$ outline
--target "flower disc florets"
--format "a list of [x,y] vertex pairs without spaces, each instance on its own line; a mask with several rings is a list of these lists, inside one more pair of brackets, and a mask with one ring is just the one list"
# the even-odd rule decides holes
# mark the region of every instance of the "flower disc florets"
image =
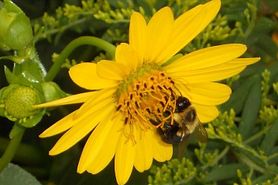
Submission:
[[175,110],[176,102],[176,95],[175,91],[174,82],[167,74],[160,69],[158,65],[152,64],[145,64],[132,73],[128,76],[126,81],[123,81],[117,90],[116,95],[118,99],[118,103],[117,110],[121,112],[125,116],[124,124],[137,124],[143,129],[147,129],[153,126],[162,126],[167,120],[173,122],[173,114]]
[[35,114],[37,110],[34,109],[32,105],[37,104],[41,102],[38,92],[38,91],[33,88],[25,86],[15,85],[11,85],[4,89],[2,97],[3,105],[6,117],[13,121],[19,121],[29,117]]

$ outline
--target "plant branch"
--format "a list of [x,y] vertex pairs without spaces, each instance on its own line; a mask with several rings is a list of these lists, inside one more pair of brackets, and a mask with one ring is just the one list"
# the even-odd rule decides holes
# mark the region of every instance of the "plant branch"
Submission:
[[114,56],[115,50],[115,46],[104,40],[91,36],[82,36],[76,39],[75,39],[68,44],[63,50],[58,57],[54,60],[54,64],[51,67],[45,78],[46,81],[52,81],[55,77],[59,71],[62,65],[70,54],[71,54],[73,50],[82,45],[90,45],[98,47],[106,51],[111,58],[115,57]]

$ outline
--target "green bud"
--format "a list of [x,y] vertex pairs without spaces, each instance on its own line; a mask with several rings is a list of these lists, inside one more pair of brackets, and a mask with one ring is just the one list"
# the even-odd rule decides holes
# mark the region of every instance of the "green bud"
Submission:
[[31,43],[33,38],[32,28],[30,22],[29,18],[25,15],[23,11],[12,2],[8,0],[5,0],[1,7],[1,3],[0,5],[0,48],[7,50],[19,50],[23,49]]
[[34,126],[32,125],[25,125],[26,120],[31,119],[42,110],[35,109],[34,110],[33,105],[41,103],[42,101],[41,93],[37,90],[36,89],[31,87],[14,84],[12,84],[2,89],[1,88],[0,96],[1,108],[4,113],[4,116],[11,120],[16,122],[22,125],[22,126],[29,127]]

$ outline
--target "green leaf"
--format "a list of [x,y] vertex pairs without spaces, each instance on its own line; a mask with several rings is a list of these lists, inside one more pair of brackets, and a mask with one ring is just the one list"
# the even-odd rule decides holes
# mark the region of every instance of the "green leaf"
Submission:
[[277,11],[278,7],[278,1],[276,0],[267,0],[265,1],[269,8],[273,11],[277,10],[275,11]]
[[229,111],[231,108],[235,110],[236,114],[237,113],[241,112],[251,87],[254,81],[254,78],[246,78],[248,79],[244,79],[244,81],[240,84],[239,85],[236,89],[233,89],[233,92],[231,97],[229,101],[221,106],[222,110],[225,111]]
[[36,180],[36,178],[26,171],[20,167],[16,165],[10,163],[0,174],[0,184],[3,185],[41,185],[41,183],[40,182]]
[[271,152],[278,138],[278,119],[276,120],[275,120],[272,126],[268,131],[265,136],[261,144],[262,151],[263,150],[264,150],[266,154],[271,154]]
[[232,178],[237,176],[237,171],[239,168],[242,172],[243,171],[247,170],[246,166],[242,164],[237,163],[235,164],[231,164],[220,166],[218,166],[214,168],[207,174],[205,178],[205,182],[214,181],[222,180]]
[[257,22],[252,34],[251,33],[250,38],[252,38],[254,39],[250,39],[249,42],[251,43],[255,41],[257,40],[253,37],[257,38],[254,36],[258,35],[267,34],[273,31],[273,30],[277,24],[277,22],[276,22],[271,19],[267,17],[260,17],[257,21]]
[[257,116],[258,115],[261,103],[261,82],[259,76],[254,76],[254,81],[251,88],[246,100],[246,102],[243,109],[242,116],[239,127],[239,130],[243,138],[247,138],[252,133],[252,129],[253,129],[256,122]]

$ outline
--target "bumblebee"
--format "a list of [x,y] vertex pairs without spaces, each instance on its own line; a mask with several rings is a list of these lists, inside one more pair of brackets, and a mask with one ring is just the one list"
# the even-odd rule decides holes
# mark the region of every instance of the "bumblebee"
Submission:
[[198,140],[202,142],[206,142],[207,140],[207,133],[205,129],[201,124],[197,116],[196,110],[195,109],[187,98],[182,96],[179,96],[176,101],[176,108],[174,114],[174,121],[171,123],[170,121],[165,123],[163,126],[158,128],[158,132],[160,135],[163,141],[169,144],[178,144],[182,142],[190,136],[193,132],[197,136]]

